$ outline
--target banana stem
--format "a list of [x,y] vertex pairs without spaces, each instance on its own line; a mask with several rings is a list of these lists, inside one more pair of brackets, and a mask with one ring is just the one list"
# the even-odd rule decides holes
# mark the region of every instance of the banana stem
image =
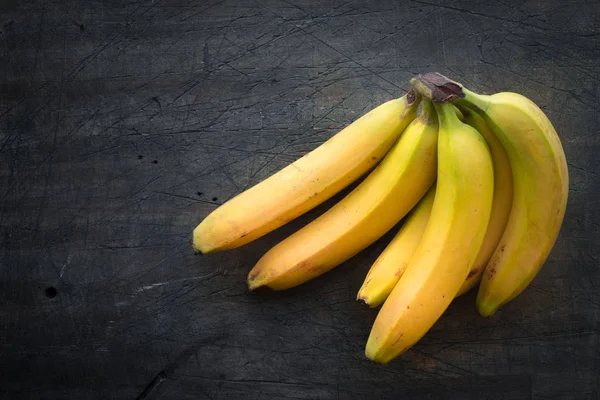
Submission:
[[436,72],[430,72],[411,79],[410,83],[414,91],[435,103],[456,103],[457,106],[471,109],[479,113],[484,113],[490,105],[486,95],[480,95],[467,89],[461,84],[446,77]]
[[433,104],[429,99],[425,98],[423,98],[421,112],[421,118],[428,121],[434,118],[436,118],[436,114],[435,109]]
[[459,106],[462,106],[475,111],[479,113],[485,113],[490,104],[487,100],[485,95],[480,95],[473,92],[463,87],[462,91],[464,94],[464,98],[458,100],[456,104]]
[[415,91],[424,97],[438,103],[451,103],[465,96],[462,90],[463,89],[462,85],[436,72],[431,72],[423,75],[419,75],[410,81],[411,85]]
[[460,122],[456,112],[456,108],[451,104],[439,103],[434,102],[433,104],[436,110],[439,119],[440,127],[444,126],[444,127],[453,125]]
[[462,111],[458,107],[454,106],[455,111],[459,120],[462,122],[464,122],[464,119],[465,117]]

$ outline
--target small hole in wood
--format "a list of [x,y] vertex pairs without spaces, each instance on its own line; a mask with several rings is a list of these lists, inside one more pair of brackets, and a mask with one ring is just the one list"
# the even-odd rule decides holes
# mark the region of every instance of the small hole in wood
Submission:
[[44,291],[45,295],[49,298],[53,298],[57,296],[57,289],[53,287],[47,287]]

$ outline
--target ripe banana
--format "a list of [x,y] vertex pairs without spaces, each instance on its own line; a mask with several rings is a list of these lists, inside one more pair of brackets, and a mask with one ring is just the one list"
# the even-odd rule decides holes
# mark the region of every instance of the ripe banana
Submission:
[[477,111],[484,118],[506,150],[512,168],[514,189],[512,207],[507,225],[499,243],[485,269],[477,295],[477,309],[482,316],[492,316],[500,307],[516,297],[524,290],[538,273],[548,256],[558,236],[566,210],[569,183],[566,159],[559,137],[548,118],[538,106],[527,98],[517,93],[503,92],[489,96],[476,94],[462,87],[464,98],[458,102]]
[[438,152],[438,172],[435,197],[430,218],[420,243],[406,270],[379,312],[372,328],[366,347],[366,356],[376,362],[387,363],[412,346],[429,330],[446,309],[464,282],[476,257],[485,235],[491,211],[493,192],[493,167],[490,152],[485,142],[477,130],[459,121],[451,104],[436,104],[440,125]]
[[457,294],[459,296],[467,292],[479,283],[485,267],[497,246],[505,229],[509,216],[513,200],[513,193],[512,172],[507,154],[500,142],[483,119],[476,113],[467,109],[463,112],[466,123],[478,130],[488,145],[491,154],[494,170],[494,190],[491,213],[487,231],[480,249],[472,268],[465,282]]
[[[435,194],[435,185],[411,212],[395,237],[384,250],[372,266],[358,294],[357,299],[372,307],[377,307],[383,303],[401,277],[415,251],[421,239],[430,216]],[[458,118],[478,130],[488,145],[491,153],[494,170],[494,194],[491,213],[487,231],[480,249],[466,280],[458,292],[457,297],[471,290],[479,281],[486,265],[501,237],[507,222],[512,204],[512,173],[506,152],[491,130],[479,115],[467,109],[464,113],[456,108]]]
[[410,90],[405,96],[382,104],[361,117],[317,148],[276,173],[228,201],[209,214],[193,231],[193,246],[195,250],[204,253],[235,248],[250,242],[276,229],[306,212],[328,199],[373,168],[386,155],[405,129],[415,118],[420,98]]
[[303,283],[326,272],[354,255],[374,242],[390,229],[413,208],[430,187],[435,179],[437,166],[437,150],[438,124],[432,104],[428,101],[423,103],[420,115],[412,122],[386,157],[367,177],[364,181],[349,194],[325,213],[269,250],[258,262],[248,275],[248,285],[251,290],[261,287],[269,287],[276,290],[286,289]]
[[371,267],[359,292],[356,298],[371,307],[377,307],[383,303],[399,280],[407,267],[420,242],[429,219],[435,196],[435,183],[409,214],[404,223],[396,235],[380,255]]

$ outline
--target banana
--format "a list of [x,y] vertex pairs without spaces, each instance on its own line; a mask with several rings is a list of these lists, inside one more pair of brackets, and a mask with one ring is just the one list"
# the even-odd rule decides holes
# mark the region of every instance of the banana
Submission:
[[[415,251],[421,239],[430,216],[435,194],[435,185],[430,190],[409,215],[397,234],[373,264],[364,282],[356,298],[371,307],[377,307],[383,303],[401,277]],[[491,213],[487,231],[480,249],[466,280],[455,297],[463,295],[470,290],[479,282],[487,263],[498,243],[506,225],[512,204],[512,173],[506,152],[491,130],[479,115],[467,109],[462,112],[456,107],[457,118],[478,130],[488,145],[491,153],[494,170],[494,192]]]
[[478,292],[476,303],[479,313],[485,317],[491,316],[503,305],[514,299],[528,286],[538,273],[549,255],[557,239],[565,215],[568,199],[569,179],[566,158],[560,139],[548,117],[533,101],[517,93],[503,92],[492,95],[480,95],[467,89],[463,85],[437,73],[428,73],[415,80],[421,94],[430,99],[454,103],[459,107],[471,109],[481,115],[505,149],[511,166],[513,183],[513,200],[508,222],[500,240],[485,268]]
[[488,262],[499,242],[507,224],[513,200],[513,193],[512,172],[507,154],[500,142],[483,119],[476,113],[467,109],[463,113],[465,122],[479,131],[488,145],[491,154],[494,170],[494,190],[491,213],[487,231],[480,249],[472,268],[465,282],[457,294],[459,296],[467,292],[479,283],[484,270]]
[[206,253],[235,248],[250,242],[276,229],[306,212],[328,199],[373,168],[388,152],[408,125],[415,119],[420,98],[410,90],[405,96],[386,102],[365,114],[317,148],[271,176],[231,199],[210,213],[193,231],[193,246],[196,251]]
[[383,161],[369,174],[365,180],[348,195],[322,215],[269,250],[257,263],[248,275],[248,285],[251,291],[261,286],[277,290],[281,290],[296,286],[324,273],[348,259],[374,242],[390,229],[413,208],[431,186],[436,177],[438,124],[433,107],[429,101],[423,103],[421,113],[409,126]]
[[435,196],[435,183],[409,214],[404,223],[396,235],[380,255],[371,267],[359,292],[356,298],[371,307],[376,307],[382,304],[388,296],[404,272],[417,248],[420,242],[429,219]]
[[[357,295],[358,300],[373,308],[379,306],[383,303],[398,281],[406,268],[420,241],[430,216],[435,194],[435,183],[424,197],[410,213],[400,230],[371,267]],[[462,294],[472,287],[472,282],[479,281],[470,277],[465,284],[463,290]],[[460,122],[464,122],[465,118],[460,108],[453,107]],[[468,282],[470,288],[466,287]]]
[[459,102],[475,110],[484,118],[506,150],[512,170],[514,190],[512,207],[508,221],[500,241],[486,267],[480,285],[476,302],[479,313],[483,316],[491,316],[503,305],[515,298],[527,287],[541,269],[557,239],[565,214],[568,197],[569,180],[566,159],[559,137],[549,119],[537,105],[529,99],[517,93],[503,92],[489,96],[476,94],[462,87],[464,98]]
[[378,313],[367,342],[365,353],[368,358],[379,363],[387,363],[414,345],[434,324],[447,308],[465,280],[476,257],[485,235],[492,207],[493,189],[493,166],[489,149],[477,130],[459,121],[451,104],[436,104],[440,125],[438,149],[438,172],[435,197],[430,217],[421,241],[406,270]]

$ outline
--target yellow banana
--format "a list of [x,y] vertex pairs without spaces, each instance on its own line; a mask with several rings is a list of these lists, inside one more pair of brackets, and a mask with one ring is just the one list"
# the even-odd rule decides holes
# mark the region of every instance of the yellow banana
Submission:
[[467,279],[457,294],[459,296],[467,292],[479,283],[484,270],[504,231],[508,220],[513,200],[513,193],[512,172],[507,154],[500,142],[483,119],[477,113],[468,110],[464,110],[465,122],[479,131],[488,145],[491,154],[494,170],[494,190],[491,213],[487,231],[480,249]]
[[380,363],[387,363],[412,346],[430,329],[446,309],[464,282],[476,257],[486,232],[492,205],[493,189],[493,167],[490,152],[485,142],[477,130],[459,121],[451,104],[435,104],[440,123],[438,151],[438,172],[435,197],[430,218],[420,243],[405,272],[383,305],[373,325],[366,347],[366,357]]
[[211,213],[193,231],[193,246],[195,250],[204,253],[235,248],[250,242],[276,229],[306,212],[328,199],[370,170],[386,155],[405,129],[416,116],[419,100],[413,91],[409,91],[405,96],[382,104],[361,117],[317,148],[271,176],[226,202]]
[[484,118],[506,150],[513,173],[513,203],[508,222],[500,241],[486,267],[480,283],[477,299],[477,309],[482,316],[491,316],[503,305],[513,299],[524,290],[538,273],[548,256],[557,238],[564,218],[568,197],[568,169],[564,152],[559,138],[552,124],[540,108],[529,99],[516,93],[504,92],[489,96],[476,94],[462,87],[463,98],[460,103],[475,110]]
[[326,272],[354,255],[374,242],[390,229],[413,208],[433,183],[436,175],[438,123],[431,103],[427,101],[423,105],[420,115],[412,122],[386,157],[367,177],[364,181],[342,200],[322,215],[269,250],[258,262],[248,275],[248,285],[251,290],[264,286],[277,290],[286,289],[303,283]]
[[[430,215],[435,193],[434,185],[427,194],[411,212],[397,234],[377,259],[371,268],[358,294],[357,298],[371,307],[377,307],[383,303],[398,281],[406,268],[421,239]],[[504,231],[512,204],[512,173],[507,155],[501,144],[482,118],[478,114],[466,109],[463,113],[456,113],[459,119],[478,130],[488,145],[492,158],[494,169],[494,190],[491,213],[487,231],[480,249],[466,280],[458,292],[457,297],[471,290],[479,281],[486,265],[497,245]]]
[[477,94],[438,73],[428,73],[418,79],[421,86],[419,92],[428,98],[452,102],[460,107],[472,109],[483,117],[506,151],[511,166],[513,182],[513,200],[508,222],[500,240],[485,268],[477,295],[477,309],[482,316],[491,316],[503,305],[515,298],[531,283],[543,265],[556,241],[564,218],[568,199],[569,178],[566,158],[559,138],[551,122],[541,109],[531,100],[517,93],[507,92],[498,93],[490,96]]
[[435,196],[435,183],[409,214],[404,223],[396,235],[380,255],[371,267],[359,292],[356,298],[371,307],[376,307],[382,304],[388,296],[404,272],[417,248],[420,242],[429,219]]
[[[400,230],[371,267],[365,280],[356,298],[371,307],[376,307],[382,304],[393,289],[408,265],[419,244],[430,216],[435,194],[435,185],[433,185],[424,197],[410,213]],[[473,279],[480,277],[481,273],[477,273],[477,277],[469,276],[458,295],[462,294],[470,289],[480,279]],[[454,107],[457,116],[460,121],[464,123],[464,116],[462,111]],[[482,273],[484,264],[480,269]]]

